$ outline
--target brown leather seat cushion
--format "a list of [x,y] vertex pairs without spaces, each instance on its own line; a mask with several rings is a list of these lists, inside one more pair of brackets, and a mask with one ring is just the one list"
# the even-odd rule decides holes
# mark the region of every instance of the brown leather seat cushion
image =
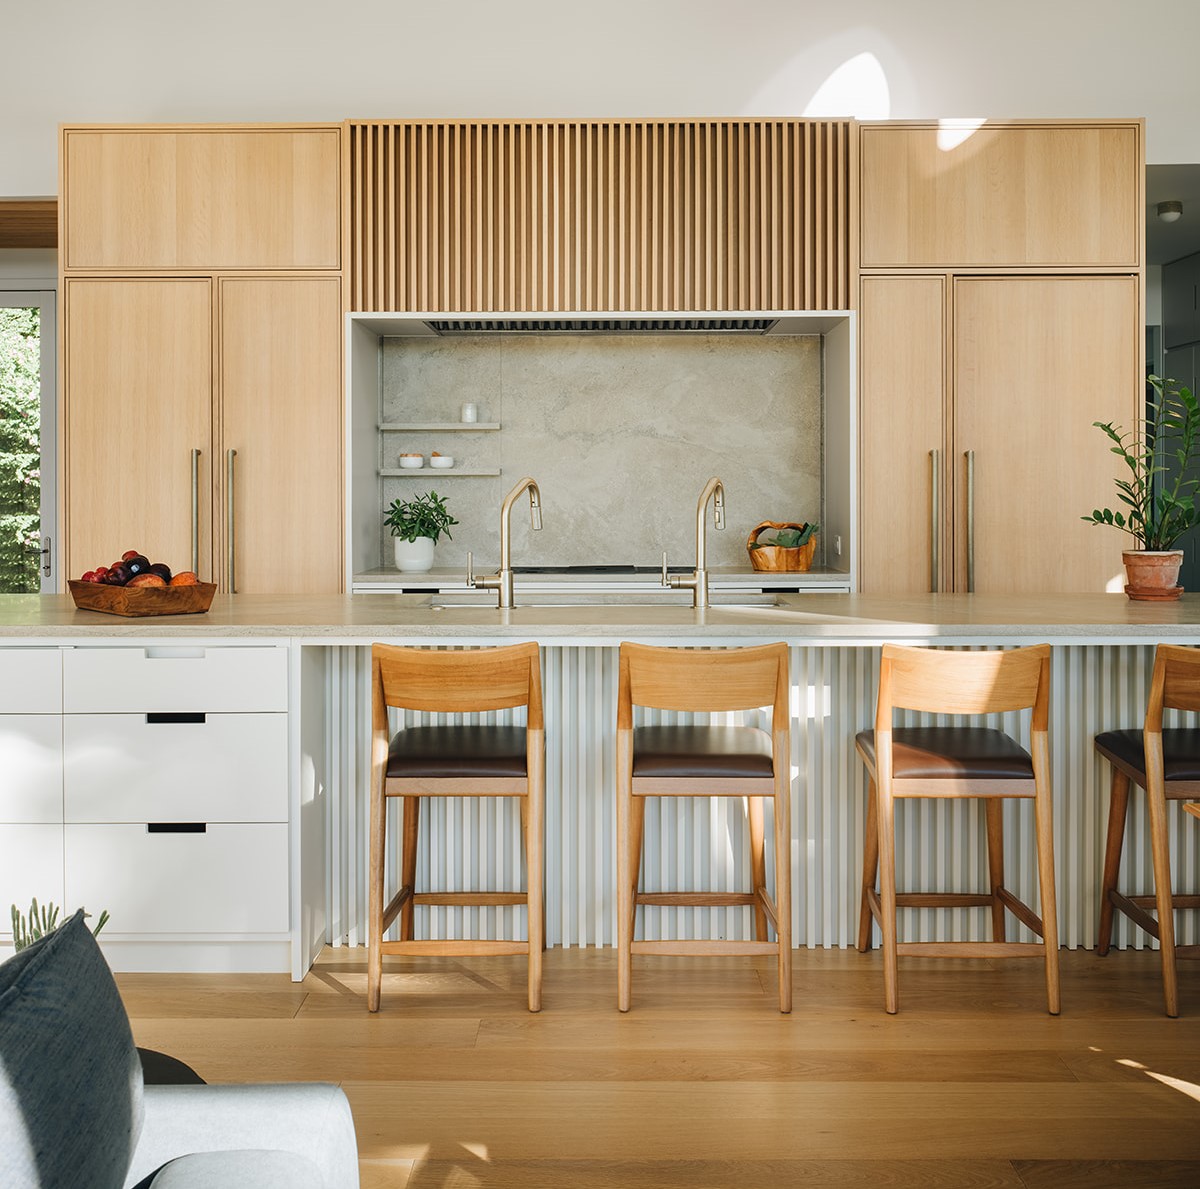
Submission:
[[[1200,781],[1200,728],[1169,728],[1163,730],[1164,776],[1166,781]],[[1143,733],[1141,729],[1106,731],[1095,736],[1095,747],[1106,757],[1144,775],[1144,750]]]
[[760,728],[693,725],[640,727],[633,730],[633,775],[682,778],[769,778],[773,776],[771,736]]
[[[947,726],[894,728],[893,733],[893,777],[900,779],[972,778],[977,779],[1033,779],[1033,769],[1030,754],[1002,730],[981,727]],[[875,734],[873,729],[857,733],[856,741],[872,768],[875,763]]]
[[387,770],[387,777],[524,777],[526,773],[526,732],[524,727],[480,725],[456,725],[433,727],[415,727],[398,732],[390,743]]

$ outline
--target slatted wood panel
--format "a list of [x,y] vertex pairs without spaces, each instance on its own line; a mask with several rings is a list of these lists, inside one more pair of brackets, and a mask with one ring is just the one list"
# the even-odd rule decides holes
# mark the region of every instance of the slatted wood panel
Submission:
[[351,308],[363,311],[650,311],[850,308],[853,137],[847,121],[754,120],[748,121],[498,122],[351,122],[349,140]]

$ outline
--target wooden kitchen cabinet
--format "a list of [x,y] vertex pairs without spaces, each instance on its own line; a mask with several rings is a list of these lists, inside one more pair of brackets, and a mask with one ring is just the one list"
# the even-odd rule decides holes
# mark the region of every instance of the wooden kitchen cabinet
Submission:
[[195,566],[201,578],[244,593],[333,593],[341,587],[340,280],[334,277],[294,277],[199,279],[69,279],[66,284],[65,418],[65,572],[72,578],[135,547],[179,570]]
[[[179,570],[195,566],[204,580],[211,578],[212,370],[213,348],[212,318],[213,286],[207,279],[75,279],[65,285],[63,416],[64,572],[70,577],[119,558],[124,549],[137,548]],[[192,465],[198,469],[197,506],[192,503]],[[195,558],[192,535],[198,532]]]
[[1142,203],[1144,157],[1142,125],[1137,121],[1045,123],[937,122],[864,125],[860,137],[861,197],[861,266],[868,269],[902,267],[1139,267],[1144,239]]
[[338,269],[340,265],[340,127],[294,127],[246,125],[241,127],[163,126],[66,127],[61,134],[62,212],[60,243],[65,269],[124,270]]
[[[862,589],[873,594],[969,590],[988,593],[1103,591],[1121,573],[1119,541],[1103,538],[1080,518],[1094,507],[1110,503],[1118,466],[1094,420],[1134,424],[1141,395],[1138,349],[1139,287],[1135,276],[896,276],[862,278]],[[940,450],[942,462],[936,528],[930,451]],[[940,566],[934,566],[933,541],[940,545]],[[968,490],[968,467],[973,465],[973,492]]]

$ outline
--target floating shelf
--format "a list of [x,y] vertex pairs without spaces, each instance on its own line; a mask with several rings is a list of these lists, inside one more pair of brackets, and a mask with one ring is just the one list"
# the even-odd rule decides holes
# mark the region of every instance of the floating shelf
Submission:
[[380,469],[378,473],[381,477],[398,478],[434,475],[441,477],[492,477],[499,476],[501,472],[499,468],[488,469],[484,468],[443,468],[421,467],[419,468],[392,468]]
[[382,423],[377,426],[378,430],[382,432],[458,432],[499,431],[501,427],[500,423],[430,422],[419,423]]

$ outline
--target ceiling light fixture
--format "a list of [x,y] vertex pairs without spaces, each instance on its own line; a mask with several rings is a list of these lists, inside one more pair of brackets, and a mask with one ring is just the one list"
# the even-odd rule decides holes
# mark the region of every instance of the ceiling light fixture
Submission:
[[1182,202],[1177,200],[1159,202],[1156,209],[1158,217],[1162,222],[1173,223],[1181,218],[1183,209]]

